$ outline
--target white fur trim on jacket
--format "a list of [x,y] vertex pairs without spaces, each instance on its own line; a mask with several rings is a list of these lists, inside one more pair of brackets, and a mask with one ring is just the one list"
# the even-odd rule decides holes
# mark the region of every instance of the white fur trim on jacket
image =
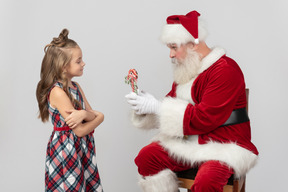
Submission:
[[[189,42],[195,42],[195,38],[180,24],[167,24],[163,26],[162,32],[160,38],[161,42],[165,44],[169,44],[176,43],[179,47],[179,45],[188,43]],[[199,21],[198,26],[198,39],[199,41],[203,41],[206,39],[207,35],[207,30],[206,30],[202,21]]]
[[177,192],[178,190],[178,186],[176,174],[169,169],[166,169],[153,176],[148,176],[144,178],[141,175],[141,178],[139,180],[139,184],[142,188],[144,192]]
[[176,92],[177,98],[180,99],[185,100],[187,101],[193,105],[195,105],[195,103],[192,98],[191,95],[192,86],[194,82],[194,80],[198,77],[194,77],[196,78],[193,78],[188,82],[184,84],[181,84],[177,85]]
[[161,145],[165,148],[172,157],[181,162],[188,163],[192,166],[196,165],[202,162],[210,160],[217,160],[225,163],[233,169],[237,178],[247,173],[257,162],[258,156],[253,153],[245,148],[241,147],[235,143],[226,143],[210,142],[206,144],[198,144],[198,135],[190,136],[187,140],[180,138],[174,138],[168,137],[164,135],[158,135],[154,140],[159,140]]
[[183,121],[186,108],[189,103],[187,101],[175,98],[168,97],[164,99],[160,108],[159,118],[160,124],[159,131],[160,129],[161,134],[165,134],[169,136],[176,137],[182,137],[184,136],[183,131]]
[[159,123],[157,115],[154,114],[138,115],[134,112],[132,114],[131,120],[133,125],[138,128],[140,129],[147,130],[158,128],[159,128]]
[[226,51],[222,48],[216,47],[212,49],[210,53],[201,60],[201,67],[198,72],[198,74],[200,74],[211,66],[224,55],[226,54]]

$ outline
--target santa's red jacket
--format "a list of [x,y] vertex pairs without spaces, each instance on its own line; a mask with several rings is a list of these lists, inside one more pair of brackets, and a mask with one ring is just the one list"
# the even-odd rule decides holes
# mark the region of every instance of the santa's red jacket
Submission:
[[[245,108],[247,103],[246,98],[244,77],[241,70],[235,61],[225,55],[225,51],[220,48],[214,48],[201,62],[201,67],[197,76],[187,83],[182,85],[173,84],[172,89],[163,100],[161,106],[159,115],[138,115],[134,114],[132,120],[135,126],[145,129],[159,128],[159,133],[155,136],[154,140],[159,142],[169,153],[174,158],[193,165],[209,160],[218,160],[233,168],[236,176],[240,176],[244,174],[255,165],[258,157],[258,151],[251,141],[251,137],[250,122],[226,126],[221,126],[229,117],[234,109]],[[184,138],[186,134],[188,138]]]

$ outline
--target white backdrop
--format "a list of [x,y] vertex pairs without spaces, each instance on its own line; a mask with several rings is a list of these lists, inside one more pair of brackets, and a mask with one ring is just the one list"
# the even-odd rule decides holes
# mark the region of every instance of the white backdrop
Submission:
[[47,1],[35,0],[16,1],[12,0],[0,0],[0,19],[1,23],[0,38],[1,67],[0,126],[0,191],[10,192],[23,191],[35,192],[44,191],[44,167],[46,147],[52,128],[51,122],[44,124],[37,118],[38,108],[35,94],[36,86],[39,80],[41,62],[44,54],[43,48],[66,27],[70,30],[70,37],[78,42],[82,49],[86,65],[83,77],[73,79],[80,83],[92,107],[105,114],[105,121],[95,131],[97,158],[101,179],[105,191],[135,192],[140,190],[137,184],[137,169],[134,163],[134,158],[142,147],[148,143],[154,132],[143,132],[133,127],[129,120],[129,107],[124,97],[131,89],[124,82],[124,78],[130,68],[136,68],[139,73],[139,87],[160,98],[170,90],[172,81],[171,67],[168,48],[159,41],[160,31],[168,16],[174,14],[185,14],[195,9],[202,14],[201,18],[206,21],[210,34],[207,41],[209,46],[221,46],[227,50],[227,54],[238,62],[244,73],[250,93],[249,111],[252,125],[252,139],[260,153],[259,163],[247,175],[247,192],[284,191],[288,168],[287,112],[288,104],[287,79],[287,68],[288,0],[244,0],[240,1],[232,0],[184,0],[180,1],[156,0],[139,1],[131,0],[112,1],[72,0],[51,0]]

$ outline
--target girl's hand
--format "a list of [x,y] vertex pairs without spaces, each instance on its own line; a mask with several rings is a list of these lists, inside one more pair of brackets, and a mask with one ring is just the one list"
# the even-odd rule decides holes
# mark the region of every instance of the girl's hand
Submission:
[[65,121],[68,126],[72,129],[73,129],[79,125],[81,123],[82,123],[86,116],[85,115],[86,111],[84,110],[79,110],[71,109],[73,110],[65,111],[70,114],[66,119],[65,117]]

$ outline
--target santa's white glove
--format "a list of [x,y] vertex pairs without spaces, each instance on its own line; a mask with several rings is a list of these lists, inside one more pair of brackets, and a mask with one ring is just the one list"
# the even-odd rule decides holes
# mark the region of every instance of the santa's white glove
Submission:
[[139,115],[144,114],[159,114],[159,110],[161,103],[161,102],[156,99],[155,98],[155,97],[148,93],[143,91],[138,91],[139,95],[135,94],[137,93],[131,92],[127,95],[124,97],[126,98],[128,103],[130,104],[132,109],[136,111],[134,112]]

